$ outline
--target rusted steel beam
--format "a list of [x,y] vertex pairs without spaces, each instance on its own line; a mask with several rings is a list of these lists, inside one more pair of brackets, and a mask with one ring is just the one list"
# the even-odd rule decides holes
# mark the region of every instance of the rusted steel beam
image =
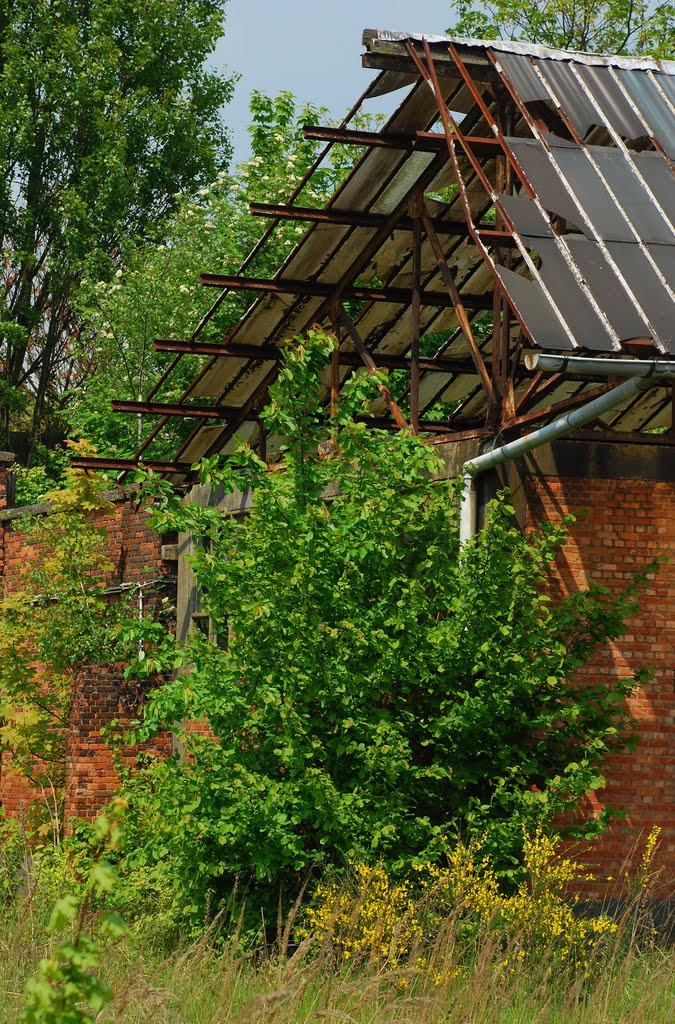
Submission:
[[192,464],[187,462],[181,462],[146,460],[135,458],[109,458],[93,457],[74,457],[70,459],[70,466],[77,469],[94,470],[128,471],[138,469],[147,469],[162,473],[187,473],[191,471]]
[[231,419],[240,413],[240,407],[229,406],[189,405],[172,403],[134,401],[117,400],[110,403],[114,412],[177,417],[197,417],[203,419]]
[[469,318],[442,249],[439,239],[435,232],[433,224],[424,210],[422,216],[422,222],[443,279],[452,299],[458,321],[467,340],[473,361],[489,402],[493,401],[493,386],[486,368],[481,351],[475,339]]
[[[339,313],[339,321],[346,330],[363,362],[370,372],[377,372],[377,366],[362,340],[353,322],[343,308]],[[396,424],[402,429],[408,429],[408,424],[386,385],[378,383],[378,388],[383,398],[389,407]]]
[[[345,270],[338,281],[331,285],[331,292],[307,318],[307,327],[313,322],[321,322],[330,315],[330,307],[339,298],[362,297],[367,300],[373,289],[365,290],[366,294],[357,294],[352,284],[368,265],[385,240],[389,237],[399,219],[407,214],[407,207],[411,197],[411,191],[403,196],[392,211],[388,214],[382,227],[375,231],[371,235],[359,249],[352,262]],[[415,183],[415,190],[424,189],[432,182],[447,160],[443,152],[434,155]],[[248,402],[254,407],[262,403],[261,395],[275,379],[277,370],[273,365],[270,371],[255,389]],[[236,432],[238,423],[234,421],[222,428],[207,454],[223,446]],[[401,305],[409,305],[409,291],[401,290]],[[483,296],[481,306],[485,304],[487,296]],[[391,294],[385,301],[391,301]],[[442,308],[448,308],[445,301]]]
[[[523,414],[534,403],[539,403],[557,388],[560,384],[563,378],[562,374],[558,373],[548,376],[541,373],[537,373],[516,406],[515,415]],[[569,375],[565,375],[569,381]]]
[[[506,226],[511,235],[515,236],[514,226],[500,206],[497,193],[476,156],[472,151],[446,104],[438,79],[434,62],[429,44],[425,39],[424,44],[426,66],[409,42],[407,48],[423,78],[433,89],[441,116],[448,149],[459,190],[460,198],[471,237],[481,252],[487,264],[492,270],[497,292],[502,291],[494,262],[487,246],[475,224],[467,191],[456,152],[456,144],[459,143],[477,178],[481,183],[486,193],[502,214],[499,228]],[[513,407],[512,384],[506,407],[502,408],[502,396],[493,387],[493,397],[488,409],[488,421],[501,421],[503,411],[508,416],[508,409]],[[474,83],[470,81],[457,55],[451,50],[459,71],[490,126],[494,123],[492,117]],[[513,306],[509,295],[504,293],[502,308],[506,311],[508,303],[519,322],[524,336],[529,338],[529,331]],[[500,132],[499,143],[503,154],[509,159],[509,153]],[[523,257],[524,252],[518,240],[514,239]]]
[[[289,198],[289,202],[293,203],[305,187],[330,149],[330,142],[322,148],[295,187]],[[350,122],[381,78],[383,76],[379,75],[369,83],[342,120],[340,127],[345,128]],[[245,259],[239,269],[240,274],[251,264],[265,245],[276,227],[276,223],[271,223]],[[225,298],[225,292],[217,297],[209,309],[200,320],[191,337],[195,340],[213,316]]]
[[[222,430],[212,443],[204,454],[209,457],[222,449],[227,442],[236,432],[242,424],[251,418],[257,418],[260,411],[269,399],[269,388],[277,377],[277,369],[274,365],[253,392],[240,407],[237,415],[228,422],[224,424]],[[181,451],[186,450],[184,445]]]
[[626,431],[580,429],[572,432],[568,435],[568,439],[607,442],[619,442],[673,447],[673,437],[670,433],[654,434]]
[[[408,305],[410,301],[410,293],[407,289],[393,287],[381,288],[368,288],[306,281],[280,278],[273,280],[257,278],[230,276],[202,273],[199,278],[202,286],[283,294],[332,298],[337,292],[345,299],[350,299]],[[421,295],[421,303],[425,306],[449,307],[454,305],[450,297],[444,293],[424,291]],[[472,295],[462,296],[462,303],[466,308],[479,309],[487,309],[492,307],[492,292],[480,296]]]
[[[459,71],[474,100],[481,111],[487,123],[494,132],[501,151],[514,169],[530,199],[535,199],[535,192],[506,141],[499,125],[490,112],[488,104],[467,70],[455,46],[450,44],[449,49]],[[466,136],[463,144],[467,143]]]
[[[317,140],[349,145],[393,149],[404,151],[441,152],[445,147],[445,139],[443,134],[436,132],[419,131],[414,134],[375,132],[307,125],[302,128],[305,139]],[[467,136],[466,141],[476,155],[496,157],[502,150],[499,142],[492,137],[474,136]]]
[[[202,355],[278,362],[283,354],[283,349],[270,345],[221,344],[223,343],[155,340],[154,346],[157,351],[177,352]],[[422,357],[419,362],[420,370],[427,373],[463,374],[475,372],[474,363],[468,359],[455,359],[444,357]],[[389,369],[411,369],[410,357],[374,352],[372,356],[378,367]],[[362,361],[356,353],[340,351],[340,363],[346,366],[353,367],[362,365]]]
[[505,429],[523,426],[532,422],[560,414],[585,404],[613,389],[614,384],[607,384],[591,390],[583,390],[579,393],[569,398],[535,410],[514,418],[504,425]]
[[[384,215],[360,211],[328,208],[316,208],[300,207],[281,204],[249,203],[249,211],[252,215],[272,218],[280,220],[305,221],[312,223],[320,223],[371,228],[375,229],[382,227],[386,219]],[[516,243],[509,232],[495,230],[492,224],[479,224],[478,228],[484,238],[493,245],[503,247],[513,247]],[[469,232],[465,221],[447,221],[434,219],[433,223],[437,234],[441,236],[445,235],[467,237]],[[395,230],[414,231],[414,218],[402,217],[396,224]]]
[[537,371],[530,381],[524,393],[517,399],[516,403],[515,412],[517,413],[527,406],[540,387],[545,385],[546,375],[541,371]]

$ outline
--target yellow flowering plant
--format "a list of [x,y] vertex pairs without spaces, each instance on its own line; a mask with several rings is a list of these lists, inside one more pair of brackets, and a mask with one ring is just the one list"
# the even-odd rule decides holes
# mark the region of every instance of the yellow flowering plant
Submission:
[[367,959],[380,963],[397,964],[408,960],[413,948],[419,945],[423,932],[417,916],[412,886],[408,881],[394,882],[381,862],[373,867],[359,864],[354,865],[348,878],[342,882],[335,878],[319,883],[316,891],[314,904],[308,909],[307,918],[309,929],[323,939],[329,938],[344,960]]
[[587,973],[605,939],[616,932],[619,925],[605,914],[581,918],[578,913],[579,896],[567,894],[569,884],[586,876],[582,867],[575,860],[558,855],[559,838],[539,830],[524,836],[523,878],[514,893],[505,894],[482,841],[466,844],[459,842],[447,852],[446,864],[418,864],[416,886],[409,881],[394,881],[382,864],[371,867],[356,863],[346,881],[333,878],[318,885],[313,906],[307,912],[307,927],[323,941],[329,940],[343,960],[366,959],[390,966],[427,967],[433,940],[448,923],[454,940],[460,944],[463,957],[470,956],[478,941],[498,941],[504,948],[503,970],[513,971],[519,963],[547,958],[552,967],[571,968]]

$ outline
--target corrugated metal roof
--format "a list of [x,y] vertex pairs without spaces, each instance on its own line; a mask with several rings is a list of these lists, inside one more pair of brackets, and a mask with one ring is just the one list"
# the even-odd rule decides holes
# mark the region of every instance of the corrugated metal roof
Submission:
[[[583,350],[620,356],[639,341],[646,356],[675,355],[675,200],[672,186],[675,139],[675,62],[573,53],[502,41],[456,40],[456,55],[450,53],[448,37],[366,31],[364,63],[383,69],[371,92],[374,97],[400,87],[408,90],[381,132],[388,145],[368,147],[326,209],[382,216],[373,225],[311,223],[273,279],[281,287],[289,281],[335,286],[337,294],[354,282],[410,292],[412,284],[412,234],[396,223],[419,192],[442,235],[445,257],[472,320],[493,308],[493,291],[503,286],[512,312],[506,355],[514,395],[510,418],[502,412],[501,426],[505,429],[595,383],[563,381],[538,393],[517,355],[524,342],[555,351]],[[489,400],[471,361],[471,350],[453,306],[436,300],[447,288],[427,237],[421,247],[422,334],[445,332],[435,355],[455,360],[456,372],[423,372],[419,398],[422,414],[437,402],[460,403],[446,418],[447,429],[465,430],[484,424]],[[214,357],[186,396],[242,410],[220,426],[201,420],[176,455],[177,462],[188,463],[207,453],[232,447],[234,433],[256,435],[255,416],[277,371],[274,358]],[[273,346],[328,318],[330,302],[326,295],[299,295],[281,291],[259,295],[228,339],[228,345]],[[411,350],[411,305],[398,300],[366,302],[354,320],[372,356],[403,355]],[[659,389],[641,395],[629,409],[617,411],[605,424],[623,432],[670,425],[670,395]],[[410,46],[423,61],[425,39],[433,56],[443,101],[458,126],[451,145],[435,145],[417,134],[439,129],[439,99],[420,76]],[[508,247],[496,247],[484,218],[496,215],[498,227],[511,235]],[[483,330],[477,340],[488,367],[493,354],[493,335]],[[388,406],[380,401],[373,410],[386,418]]]

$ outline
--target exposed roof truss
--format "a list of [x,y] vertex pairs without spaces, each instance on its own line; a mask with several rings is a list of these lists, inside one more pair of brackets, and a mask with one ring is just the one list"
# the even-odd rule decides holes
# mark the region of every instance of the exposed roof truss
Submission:
[[[271,220],[268,229],[237,275],[201,274],[201,284],[220,290],[215,302],[189,339],[154,342],[173,359],[144,402],[115,402],[117,410],[157,418],[132,460],[75,460],[121,470],[153,461],[152,447],[177,418],[195,421],[173,459],[156,462],[177,480],[191,476],[189,466],[203,456],[231,450],[237,433],[254,442],[272,459],[280,439],[265,437],[259,416],[276,375],[282,343],[319,321],[337,332],[341,346],[324,376],[327,415],[343,381],[358,365],[407,372],[382,391],[372,410],[375,424],[454,436],[521,431],[586,401],[602,391],[596,382],[567,374],[535,374],[524,366],[523,351],[531,345],[558,352],[588,352],[609,358],[675,356],[675,199],[672,186],[675,151],[675,67],[668,62],[596,57],[497,42],[464,41],[366,31],[364,64],[381,71],[339,128],[306,127],[305,136],[325,141],[324,155],[336,144],[359,146],[363,153],[342,185],[323,210],[295,205],[304,182],[284,205],[252,204],[251,214]],[[672,428],[672,387],[663,385],[645,393],[596,427],[604,435],[663,441],[653,428]],[[305,222],[305,232],[272,279],[252,278],[246,271],[281,222]],[[362,102],[398,88],[407,88],[404,98],[381,132],[362,132],[350,125]],[[235,290],[250,293],[253,302],[240,322],[222,340],[200,340],[226,294]],[[177,402],[163,402],[160,393],[180,360],[186,355],[201,354],[204,365]]]

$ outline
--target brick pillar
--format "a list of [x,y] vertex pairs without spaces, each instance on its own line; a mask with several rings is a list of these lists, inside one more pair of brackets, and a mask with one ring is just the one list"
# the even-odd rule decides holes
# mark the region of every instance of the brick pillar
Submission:
[[15,458],[12,453],[0,451],[0,510],[12,506],[14,502],[15,480],[14,474],[10,468]]

